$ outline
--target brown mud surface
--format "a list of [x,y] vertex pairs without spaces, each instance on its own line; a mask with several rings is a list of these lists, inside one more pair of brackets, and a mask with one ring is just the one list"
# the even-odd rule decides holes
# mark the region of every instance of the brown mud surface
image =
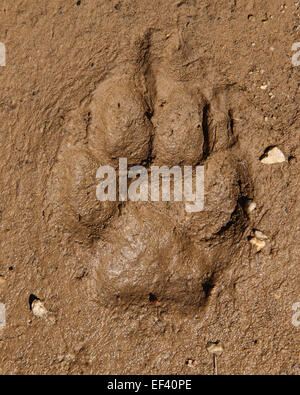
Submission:
[[[299,321],[295,305],[300,302],[299,266],[300,262],[300,141],[299,96],[300,68],[292,64],[292,45],[300,40],[300,3],[295,1],[215,0],[86,0],[76,1],[66,0],[13,2],[2,0],[0,7],[0,41],[6,45],[6,67],[0,67],[0,154],[0,187],[0,301],[6,310],[6,323],[0,322],[0,374],[300,374]],[[127,158],[129,166],[205,166],[205,202],[203,212],[187,213],[183,202],[100,202],[96,196],[96,173],[99,165],[110,165],[117,169],[120,156]],[[279,163],[268,163],[274,146],[285,156]]]

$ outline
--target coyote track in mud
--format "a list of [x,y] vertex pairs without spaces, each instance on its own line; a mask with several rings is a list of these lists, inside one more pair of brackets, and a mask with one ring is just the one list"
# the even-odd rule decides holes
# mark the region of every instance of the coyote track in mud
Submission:
[[[253,194],[247,163],[239,159],[238,137],[234,130],[234,110],[227,101],[228,89],[216,87],[204,89],[199,81],[191,79],[177,79],[172,70],[172,65],[178,62],[178,57],[172,62],[172,42],[167,54],[170,59],[153,59],[151,55],[151,45],[141,45],[143,63],[128,69],[125,77],[119,78],[117,72],[100,83],[88,104],[81,107],[72,115],[69,123],[66,127],[67,133],[48,184],[48,198],[54,223],[74,241],[83,243],[92,240],[91,249],[96,263],[93,284],[101,300],[107,303],[138,303],[152,294],[160,302],[179,309],[186,305],[198,307],[205,306],[219,274],[228,266],[248,221],[247,215],[243,209],[243,202]],[[160,166],[205,165],[205,200],[204,211],[196,213],[186,213],[183,202],[99,202],[96,197],[96,170],[101,165],[117,166],[119,157],[126,157],[129,165]]]

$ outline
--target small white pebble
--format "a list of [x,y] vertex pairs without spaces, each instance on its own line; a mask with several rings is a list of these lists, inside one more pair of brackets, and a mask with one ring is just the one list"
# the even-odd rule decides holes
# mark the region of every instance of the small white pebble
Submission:
[[255,210],[257,205],[256,204],[256,203],[251,200],[249,200],[246,202],[245,209],[246,207],[246,212],[249,214]]
[[266,244],[266,242],[255,237],[254,237],[250,239],[250,243],[254,246],[257,252],[261,251],[265,246]]
[[274,147],[269,150],[261,160],[262,163],[265,164],[270,164],[281,163],[285,161],[286,160],[284,155],[281,150],[277,147]]
[[265,90],[269,87],[268,86],[266,83],[265,85],[261,85],[260,88],[260,89]]
[[31,306],[32,311],[34,315],[40,318],[41,318],[45,317],[48,313],[48,312],[41,300],[34,300]]
[[269,238],[264,234],[262,234],[264,233],[258,230],[254,230],[256,231],[254,233],[256,238],[260,240],[266,240]]

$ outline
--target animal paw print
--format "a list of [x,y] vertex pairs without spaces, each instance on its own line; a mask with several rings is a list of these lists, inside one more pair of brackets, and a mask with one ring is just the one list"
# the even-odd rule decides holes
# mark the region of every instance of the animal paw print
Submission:
[[[82,133],[71,131],[62,146],[48,186],[48,199],[52,207],[54,224],[78,241],[93,239],[93,255],[97,263],[93,273],[95,287],[100,299],[106,303],[141,303],[151,295],[162,304],[179,308],[205,306],[217,277],[229,263],[232,246],[241,236],[247,220],[240,203],[251,189],[246,167],[239,165],[236,138],[233,133],[231,111],[226,102],[226,96],[222,90],[213,90],[209,97],[203,93],[197,81],[181,81],[170,77],[166,67],[149,62],[144,68],[122,78],[113,76],[102,82],[95,91],[91,101],[79,114],[85,114],[86,126]],[[187,213],[183,202],[99,202],[96,197],[96,170],[101,165],[118,166],[119,157],[127,157],[128,165],[161,166],[205,165],[205,211],[194,213]],[[74,116],[71,120],[75,126],[79,124]],[[143,74],[137,79],[138,72]]]

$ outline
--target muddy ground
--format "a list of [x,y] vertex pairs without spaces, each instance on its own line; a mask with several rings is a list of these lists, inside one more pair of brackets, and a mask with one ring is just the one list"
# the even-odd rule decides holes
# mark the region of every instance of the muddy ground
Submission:
[[[299,325],[300,199],[299,195],[300,147],[299,93],[300,67],[292,63],[292,45],[300,40],[300,3],[295,1],[215,0],[94,0],[12,1],[2,0],[0,7],[0,40],[6,46],[6,66],[0,68],[0,162],[1,166],[0,181],[0,299],[2,311],[0,322],[0,374],[300,374]],[[126,157],[129,165],[162,166],[203,165],[205,170],[205,202],[203,212],[187,213],[182,202],[99,202],[96,197],[96,170],[101,165],[117,166],[119,157]]]

